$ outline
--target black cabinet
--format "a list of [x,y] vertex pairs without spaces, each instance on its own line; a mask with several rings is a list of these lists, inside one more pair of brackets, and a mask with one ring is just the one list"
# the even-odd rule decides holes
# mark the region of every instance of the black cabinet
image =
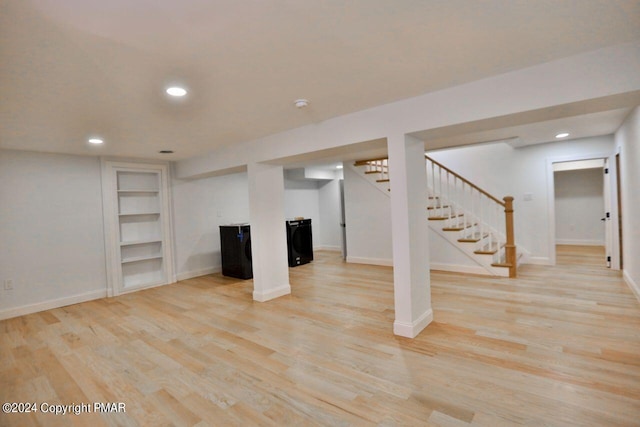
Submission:
[[220,226],[220,234],[222,261],[222,275],[243,279],[249,279],[253,277],[252,268],[250,226],[247,224],[230,225]]
[[287,220],[286,223],[287,241],[288,253],[288,266],[293,267],[311,262],[313,259],[313,249],[312,234],[311,219],[304,219],[300,220]]

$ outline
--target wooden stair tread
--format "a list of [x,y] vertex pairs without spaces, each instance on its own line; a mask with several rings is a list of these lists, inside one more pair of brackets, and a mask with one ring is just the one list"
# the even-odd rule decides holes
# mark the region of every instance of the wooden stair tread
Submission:
[[482,249],[484,250],[478,250],[474,251],[475,254],[484,255],[493,255],[497,253],[498,251],[497,249],[493,250],[486,250]]
[[510,263],[492,263],[491,266],[494,267],[498,267],[511,268],[512,266],[512,264]]
[[476,243],[485,238],[489,236],[488,232],[480,236],[479,233],[473,233],[478,235],[474,235],[465,237],[457,240],[459,241],[457,242],[472,243]]
[[449,205],[446,205],[442,206],[431,206],[427,207],[427,210],[443,209],[450,208],[450,206]]
[[376,182],[388,182],[391,180],[387,179],[380,179],[376,180]]
[[494,244],[492,244],[484,247],[478,250],[474,251],[475,254],[486,255],[492,255],[497,253],[498,251],[504,247],[504,245],[502,245],[498,247]]
[[428,217],[428,220],[445,220],[452,219],[457,217],[461,217],[464,215],[462,214],[456,214],[458,215],[444,216],[440,216]]
[[[441,229],[444,231],[461,231],[465,229],[465,226],[463,225],[459,225],[461,226],[451,227],[445,227]],[[478,225],[479,224],[475,223],[473,224],[468,224],[467,223],[466,228],[471,228]]]

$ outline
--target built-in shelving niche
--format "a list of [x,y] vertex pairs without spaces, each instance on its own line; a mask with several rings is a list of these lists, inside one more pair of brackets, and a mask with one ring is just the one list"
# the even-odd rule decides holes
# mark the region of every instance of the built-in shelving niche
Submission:
[[168,199],[168,167],[164,164],[136,164],[111,161],[103,161],[103,186],[105,201],[105,222],[109,271],[110,295],[117,295],[121,293],[174,282],[170,238],[170,213]]

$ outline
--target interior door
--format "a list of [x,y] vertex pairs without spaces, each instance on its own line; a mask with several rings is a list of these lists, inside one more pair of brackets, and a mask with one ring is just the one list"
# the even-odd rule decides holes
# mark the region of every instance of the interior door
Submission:
[[620,155],[618,152],[615,156],[616,172],[616,203],[615,205],[617,210],[618,228],[614,233],[617,231],[618,235],[618,259],[617,266],[621,271],[623,268],[623,243],[622,220],[622,197],[620,181],[621,181],[621,174]]
[[341,221],[340,223],[342,238],[342,242],[341,250],[343,259],[347,260],[346,259],[347,255],[346,232],[346,227],[345,220],[346,216],[345,212],[344,191],[344,180],[341,179],[339,182],[340,196]]
[[611,268],[611,264],[613,243],[613,235],[611,215],[614,210],[612,204],[612,199],[611,195],[612,191],[611,183],[612,185],[610,169],[609,158],[604,158],[604,183],[603,187],[604,207],[604,216],[602,219],[604,223],[605,231],[605,249],[606,263],[607,267]]

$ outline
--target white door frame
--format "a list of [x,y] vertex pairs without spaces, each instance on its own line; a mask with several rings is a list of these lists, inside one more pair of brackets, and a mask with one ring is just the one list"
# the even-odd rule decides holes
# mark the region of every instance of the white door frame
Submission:
[[[555,201],[554,172],[553,163],[598,159],[608,159],[611,166],[611,158],[615,159],[615,152],[612,156],[611,150],[607,152],[596,152],[554,157],[550,157],[546,159],[548,206],[548,222],[549,226],[548,239],[549,244],[548,251],[551,265],[556,265],[556,248]],[[609,196],[610,204],[608,210],[612,218],[617,218],[617,202],[613,203],[613,198]],[[619,266],[619,253],[617,260],[615,256],[618,251],[612,251],[610,256],[612,257],[611,268],[615,269],[615,265]],[[611,176],[610,182],[615,183],[617,179],[617,172],[614,167],[609,169]],[[615,248],[617,237],[612,235],[616,233],[609,232],[612,236],[606,235],[605,239],[611,239],[612,247]],[[614,222],[609,229],[613,229]],[[608,189],[611,194],[611,187]],[[615,225],[617,225],[617,219],[616,220]]]

